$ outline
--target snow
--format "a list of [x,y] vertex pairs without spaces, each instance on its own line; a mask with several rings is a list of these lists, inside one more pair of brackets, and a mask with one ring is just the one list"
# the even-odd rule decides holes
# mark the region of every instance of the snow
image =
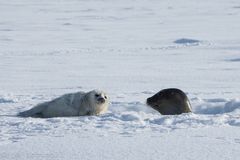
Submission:
[[[198,160],[205,159],[237,159],[239,152],[239,136],[235,132],[239,133],[239,128],[223,127],[219,128],[201,129],[200,133],[193,129],[182,130],[178,130],[174,132],[159,133],[155,134],[150,133],[146,134],[135,134],[134,136],[114,135],[109,134],[101,136],[97,136],[93,133],[83,132],[80,134],[69,135],[58,137],[52,137],[46,136],[38,137],[31,137],[24,141],[17,143],[13,143],[1,148],[0,153],[2,159],[25,159],[27,158],[35,160],[40,159],[44,159],[48,160],[53,159],[98,159],[102,160],[107,159],[163,159],[170,160],[175,158],[180,159],[194,159]],[[223,135],[222,130],[226,130]],[[57,150],[55,146],[61,146],[57,148]],[[224,136],[226,133],[228,136]]]
[[[70,0],[35,1],[31,0],[16,0],[6,1],[0,0],[0,147],[1,160],[20,159],[117,159],[177,159],[181,160],[190,159],[237,159],[240,155],[239,149],[240,141],[240,90],[240,65],[239,61],[240,41],[240,22],[240,12],[238,0],[214,0],[208,1],[187,0],[167,1],[145,0],[124,0],[120,1],[106,0],[92,0],[88,1]],[[108,93],[111,101],[108,112],[100,116],[48,118],[48,119],[15,117],[17,113],[28,109],[41,102],[50,100],[63,94],[79,91],[89,91],[93,89],[103,89]],[[187,92],[194,113],[178,115],[164,116],[144,104],[146,99],[162,89],[175,87]]]

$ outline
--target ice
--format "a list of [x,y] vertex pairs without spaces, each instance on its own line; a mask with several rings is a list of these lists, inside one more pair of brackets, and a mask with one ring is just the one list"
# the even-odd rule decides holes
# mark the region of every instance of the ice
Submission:
[[0,97],[0,103],[13,103],[15,101],[6,99]]
[[[240,13],[238,0],[214,0],[208,1],[188,0],[166,1],[144,0],[123,0],[119,1],[107,0],[92,0],[88,1],[72,0],[51,1],[17,0],[6,1],[0,0],[0,149],[1,160],[20,159],[105,159],[177,159],[181,160],[190,159],[238,159],[240,140],[239,134],[240,96],[240,65],[239,61],[240,27]],[[110,98],[110,105],[107,113],[99,116],[73,117],[62,117],[45,119],[16,117],[17,113],[27,110],[39,103],[53,99],[64,94],[79,91],[89,91],[94,89],[101,89],[107,92]],[[186,92],[192,106],[193,113],[178,115],[163,115],[146,105],[146,99],[165,88],[178,88]]]

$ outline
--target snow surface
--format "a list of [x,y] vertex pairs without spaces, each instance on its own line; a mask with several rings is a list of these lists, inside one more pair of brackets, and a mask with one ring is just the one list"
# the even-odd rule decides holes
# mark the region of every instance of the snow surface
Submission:
[[[19,1],[15,0],[7,1],[0,0],[0,148],[0,154],[1,160],[19,159],[115,159],[177,159],[181,160],[192,159],[225,159],[238,160],[240,155],[240,82],[240,22],[240,4],[238,0],[211,0],[207,1],[187,0],[170,0],[166,1],[148,0],[91,0],[87,1],[75,0],[61,0],[43,1],[25,0]],[[41,102],[49,100],[66,93],[78,91],[88,91],[96,88],[103,89],[109,94],[111,103],[107,113],[100,116],[43,119],[35,118],[22,118],[14,116],[19,112],[26,110]],[[164,116],[145,105],[145,100],[160,90],[173,87],[179,88],[187,93],[193,108],[193,113],[173,116]]]

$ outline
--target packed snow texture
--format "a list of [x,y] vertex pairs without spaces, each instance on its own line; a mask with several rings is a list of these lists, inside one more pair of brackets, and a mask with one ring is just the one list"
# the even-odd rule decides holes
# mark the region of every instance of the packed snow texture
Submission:
[[[197,159],[239,159],[240,153],[240,82],[240,22],[240,4],[238,0],[212,0],[208,1],[188,0],[170,0],[166,1],[148,0],[91,0],[87,1],[77,0],[61,0],[43,1],[25,0],[19,1],[15,0],[7,1],[0,0],[0,139],[0,154],[1,160],[20,159],[81,159],[127,159]],[[50,100],[63,94],[79,91],[89,91],[93,89],[104,89],[108,94],[111,102],[107,113],[100,116],[67,117],[45,119],[16,117],[17,113],[29,109],[39,103]],[[146,99],[162,89],[175,87],[185,91],[190,100],[193,109],[193,113],[179,115],[163,116],[145,104]]]

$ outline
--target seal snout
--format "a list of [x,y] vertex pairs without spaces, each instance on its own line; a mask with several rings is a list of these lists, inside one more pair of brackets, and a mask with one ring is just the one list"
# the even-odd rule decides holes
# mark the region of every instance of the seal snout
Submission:
[[147,105],[152,106],[156,105],[157,100],[156,97],[157,96],[153,96],[148,98],[147,97],[146,103]]
[[100,97],[96,100],[100,103],[105,103],[105,99],[102,97]]
[[146,103],[147,105],[151,105],[151,103],[150,100],[151,102],[150,98],[147,98]]

